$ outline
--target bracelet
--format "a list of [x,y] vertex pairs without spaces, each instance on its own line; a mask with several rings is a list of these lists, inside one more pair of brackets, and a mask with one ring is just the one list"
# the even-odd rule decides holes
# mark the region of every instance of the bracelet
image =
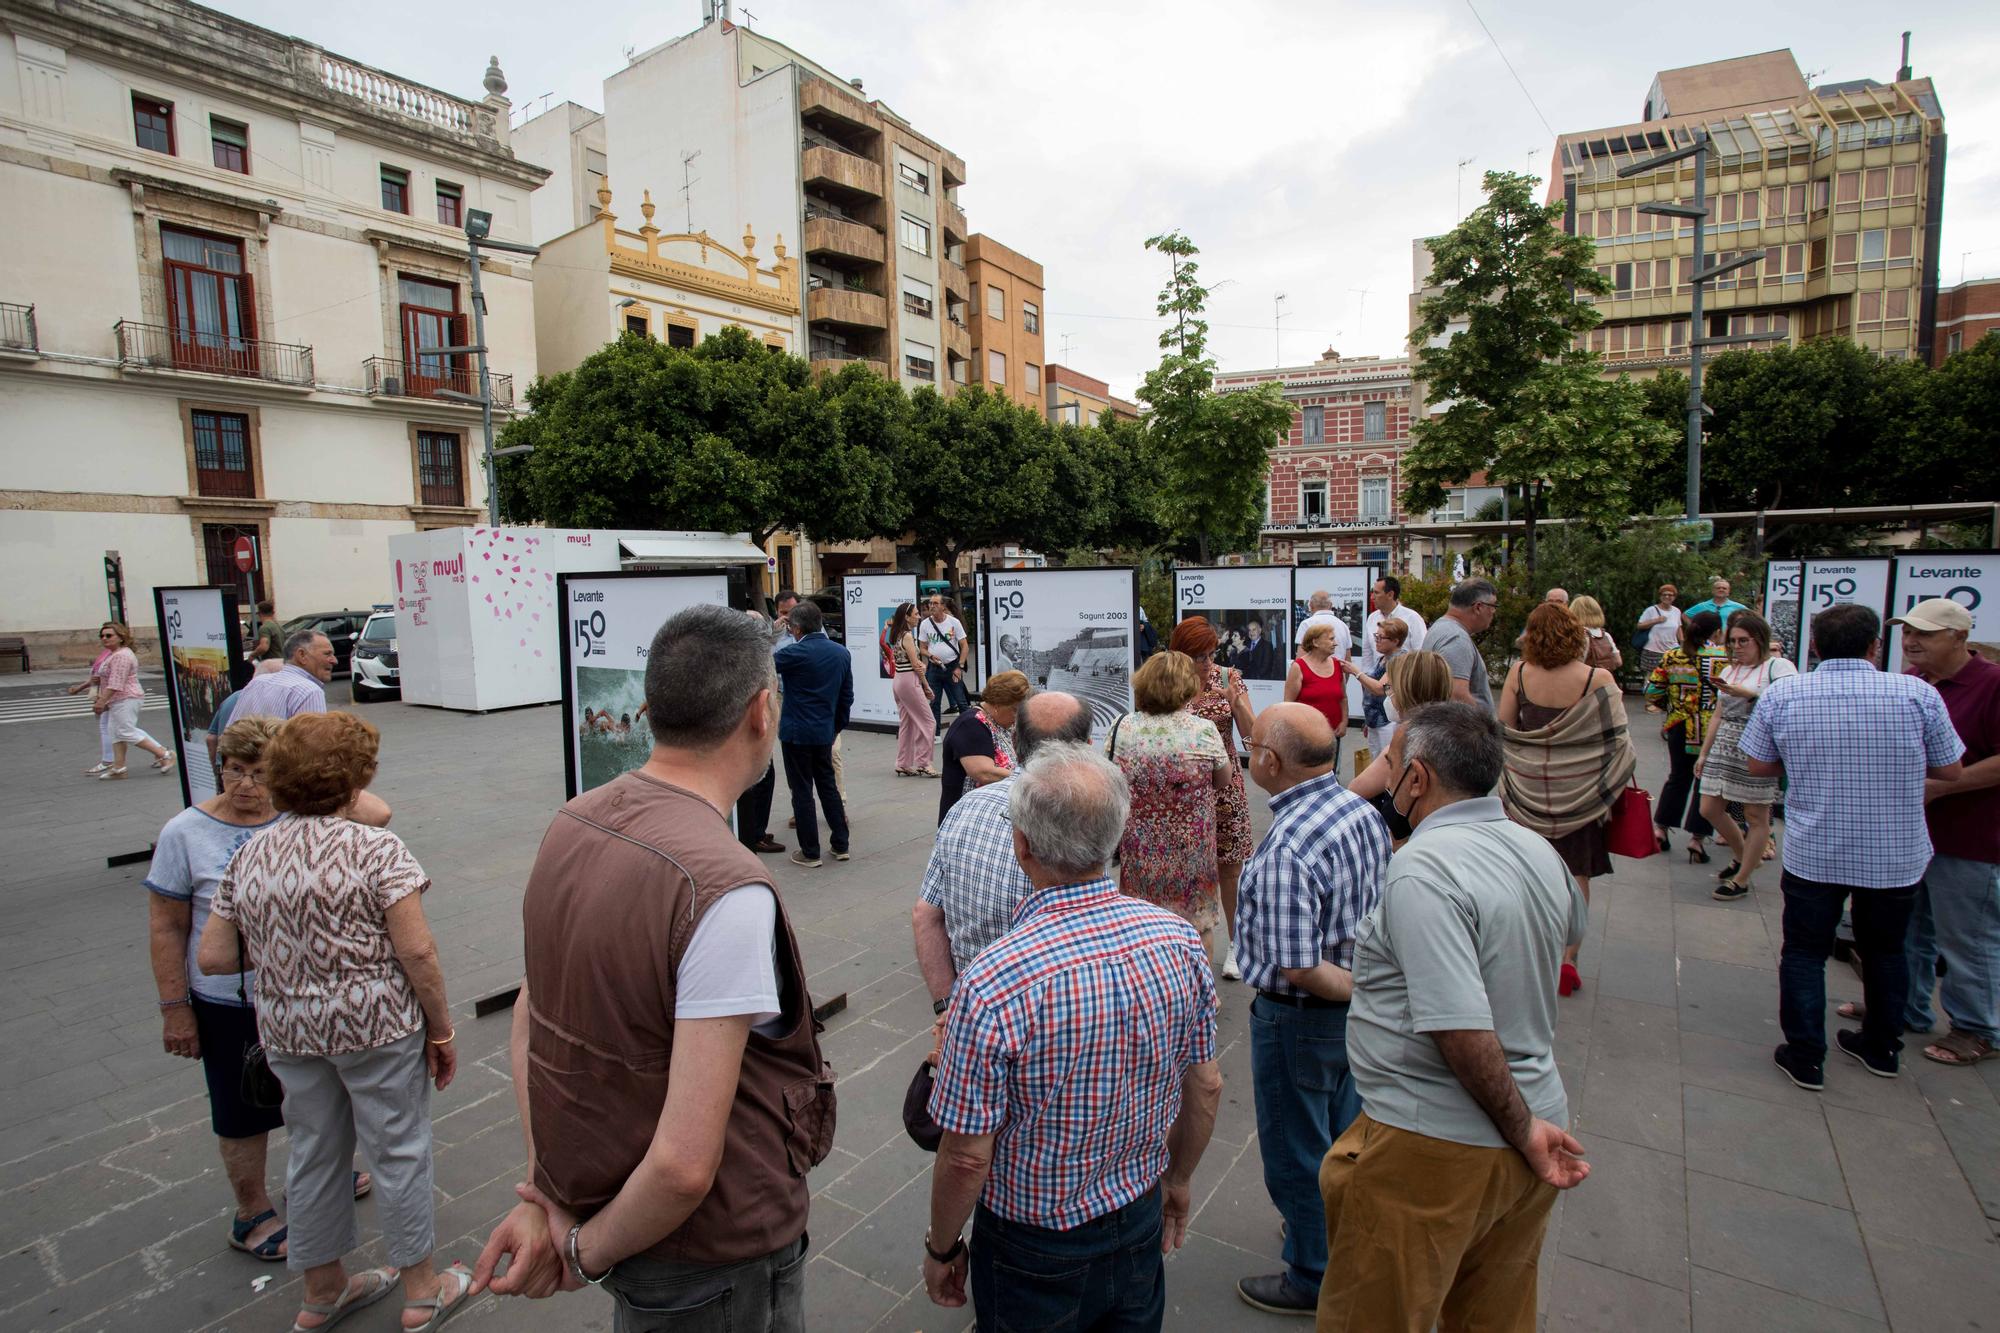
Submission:
[[192,999],[192,993],[190,992],[179,999],[157,1001],[158,1008],[163,1011],[171,1008],[184,1006],[191,1007]]
[[952,1246],[945,1252],[941,1254],[932,1247],[930,1234],[927,1228],[924,1238],[924,1248],[930,1259],[941,1264],[950,1264],[966,1250],[966,1243],[962,1234],[956,1237]]
[[428,1039],[428,1044],[435,1046],[442,1046],[450,1044],[455,1040],[455,1027],[452,1031],[448,1032],[446,1037],[441,1039]]
[[579,1250],[579,1237],[583,1221],[578,1221],[572,1226],[567,1235],[565,1246],[568,1263],[572,1272],[580,1281],[592,1285],[601,1285],[610,1274],[611,1268],[595,1278],[590,1277],[582,1267]]

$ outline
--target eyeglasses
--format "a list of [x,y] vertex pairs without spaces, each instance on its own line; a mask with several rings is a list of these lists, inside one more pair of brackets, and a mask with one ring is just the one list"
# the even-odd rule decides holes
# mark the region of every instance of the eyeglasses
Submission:
[[266,781],[265,774],[257,771],[225,766],[222,771],[222,781],[227,784],[239,786],[264,786]]
[[1473,604],[1475,609],[1483,609],[1492,610],[1498,607],[1497,600],[1481,600]]
[[117,637],[115,633],[108,631],[100,632],[100,638],[108,639]]

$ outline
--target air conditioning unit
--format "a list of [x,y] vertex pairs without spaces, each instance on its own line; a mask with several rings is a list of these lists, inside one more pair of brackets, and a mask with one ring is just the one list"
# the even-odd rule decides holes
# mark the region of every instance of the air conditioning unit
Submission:
[[402,385],[399,377],[391,375],[382,378],[379,392],[385,396],[402,396]]

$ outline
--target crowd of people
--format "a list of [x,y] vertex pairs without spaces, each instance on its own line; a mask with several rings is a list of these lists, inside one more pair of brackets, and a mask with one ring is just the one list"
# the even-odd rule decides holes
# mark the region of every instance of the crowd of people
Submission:
[[[1463,579],[1433,625],[1402,605],[1394,578],[1377,582],[1361,663],[1351,666],[1332,625],[1307,617],[1283,700],[1258,711],[1204,616],[1181,619],[1133,676],[1134,709],[1096,738],[1086,702],[1003,672],[961,703],[935,771],[936,709],[956,698],[964,630],[940,605],[896,607],[884,648],[899,704],[898,773],[943,778],[936,839],[910,914],[915,958],[937,1015],[934,1047],[905,1114],[937,1154],[920,1266],[930,1299],[993,1328],[1161,1328],[1167,1256],[1186,1240],[1192,1186],[1221,1102],[1215,1025],[1232,980],[1249,990],[1250,1073],[1264,1185],[1283,1222],[1282,1269],[1238,1281],[1244,1302],[1334,1329],[1535,1327],[1537,1256],[1554,1199],[1589,1176],[1553,1053],[1559,999],[1576,990],[1593,880],[1612,871],[1607,835],[1637,763],[1601,608],[1558,588],[1533,611],[1496,697],[1481,648],[1499,597],[1491,581]],[[483,1290],[536,1299],[601,1285],[622,1328],[802,1328],[810,1170],[832,1151],[837,1103],[786,902],[762,862],[778,759],[783,761],[803,868],[853,854],[837,746],[853,705],[852,660],[810,603],[787,598],[777,622],[713,606],[674,615],[653,639],[644,683],[648,762],[564,805],[543,839],[522,901],[525,968],[509,1049],[528,1156],[516,1206],[470,1268],[436,1254],[428,1099],[457,1069],[452,1018],[421,896],[430,883],[375,796],[376,729],[324,705],[324,638],[304,637],[240,693],[215,742],[222,792],[169,821],[147,879],[165,1050],[203,1062],[222,1161],[235,1197],[231,1246],[304,1273],[298,1329],[320,1328],[401,1288],[405,1329],[433,1329]],[[1905,1034],[1950,1024],[1922,1053],[1940,1065],[1976,1065],[2000,1039],[2000,668],[1967,650],[1971,619],[1955,602],[1924,601],[1900,617],[1908,674],[1876,670],[1882,625],[1865,607],[1827,607],[1810,622],[1819,667],[1800,675],[1721,580],[1709,604],[1680,611],[1669,586],[1645,617],[1644,691],[1660,717],[1671,778],[1653,817],[1660,850],[1681,827],[1698,862],[1716,837],[1733,853],[1715,896],[1746,896],[1783,806],[1779,1070],[1801,1089],[1825,1086],[1825,966],[1844,910],[1851,913],[1865,993],[1832,1043],[1876,1076],[1896,1076]],[[351,1272],[356,1196],[377,1194],[388,1266]],[[1343,780],[1349,670],[1370,702],[1367,764]],[[288,1128],[284,1217],[268,1192],[266,1142]],[[1272,821],[1254,840],[1245,776],[1267,795]]]

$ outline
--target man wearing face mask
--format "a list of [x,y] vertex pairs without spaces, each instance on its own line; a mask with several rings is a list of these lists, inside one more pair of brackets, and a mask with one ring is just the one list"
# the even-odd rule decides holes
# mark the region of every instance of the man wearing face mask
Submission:
[[1585,932],[1585,905],[1560,859],[1544,839],[1509,821],[1493,791],[1504,764],[1499,727],[1490,713],[1468,703],[1446,702],[1413,710],[1399,729],[1390,803],[1415,828],[1408,844],[1391,859],[1382,899],[1361,923],[1355,948],[1346,1054],[1364,1109],[1327,1153],[1319,1176],[1331,1235],[1316,1324],[1320,1331],[1463,1326],[1474,1310],[1494,1327],[1535,1328],[1537,1258],[1556,1191],[1577,1185],[1590,1174],[1579,1143],[1566,1132],[1567,1099],[1553,1056],[1557,971],[1566,946]]

